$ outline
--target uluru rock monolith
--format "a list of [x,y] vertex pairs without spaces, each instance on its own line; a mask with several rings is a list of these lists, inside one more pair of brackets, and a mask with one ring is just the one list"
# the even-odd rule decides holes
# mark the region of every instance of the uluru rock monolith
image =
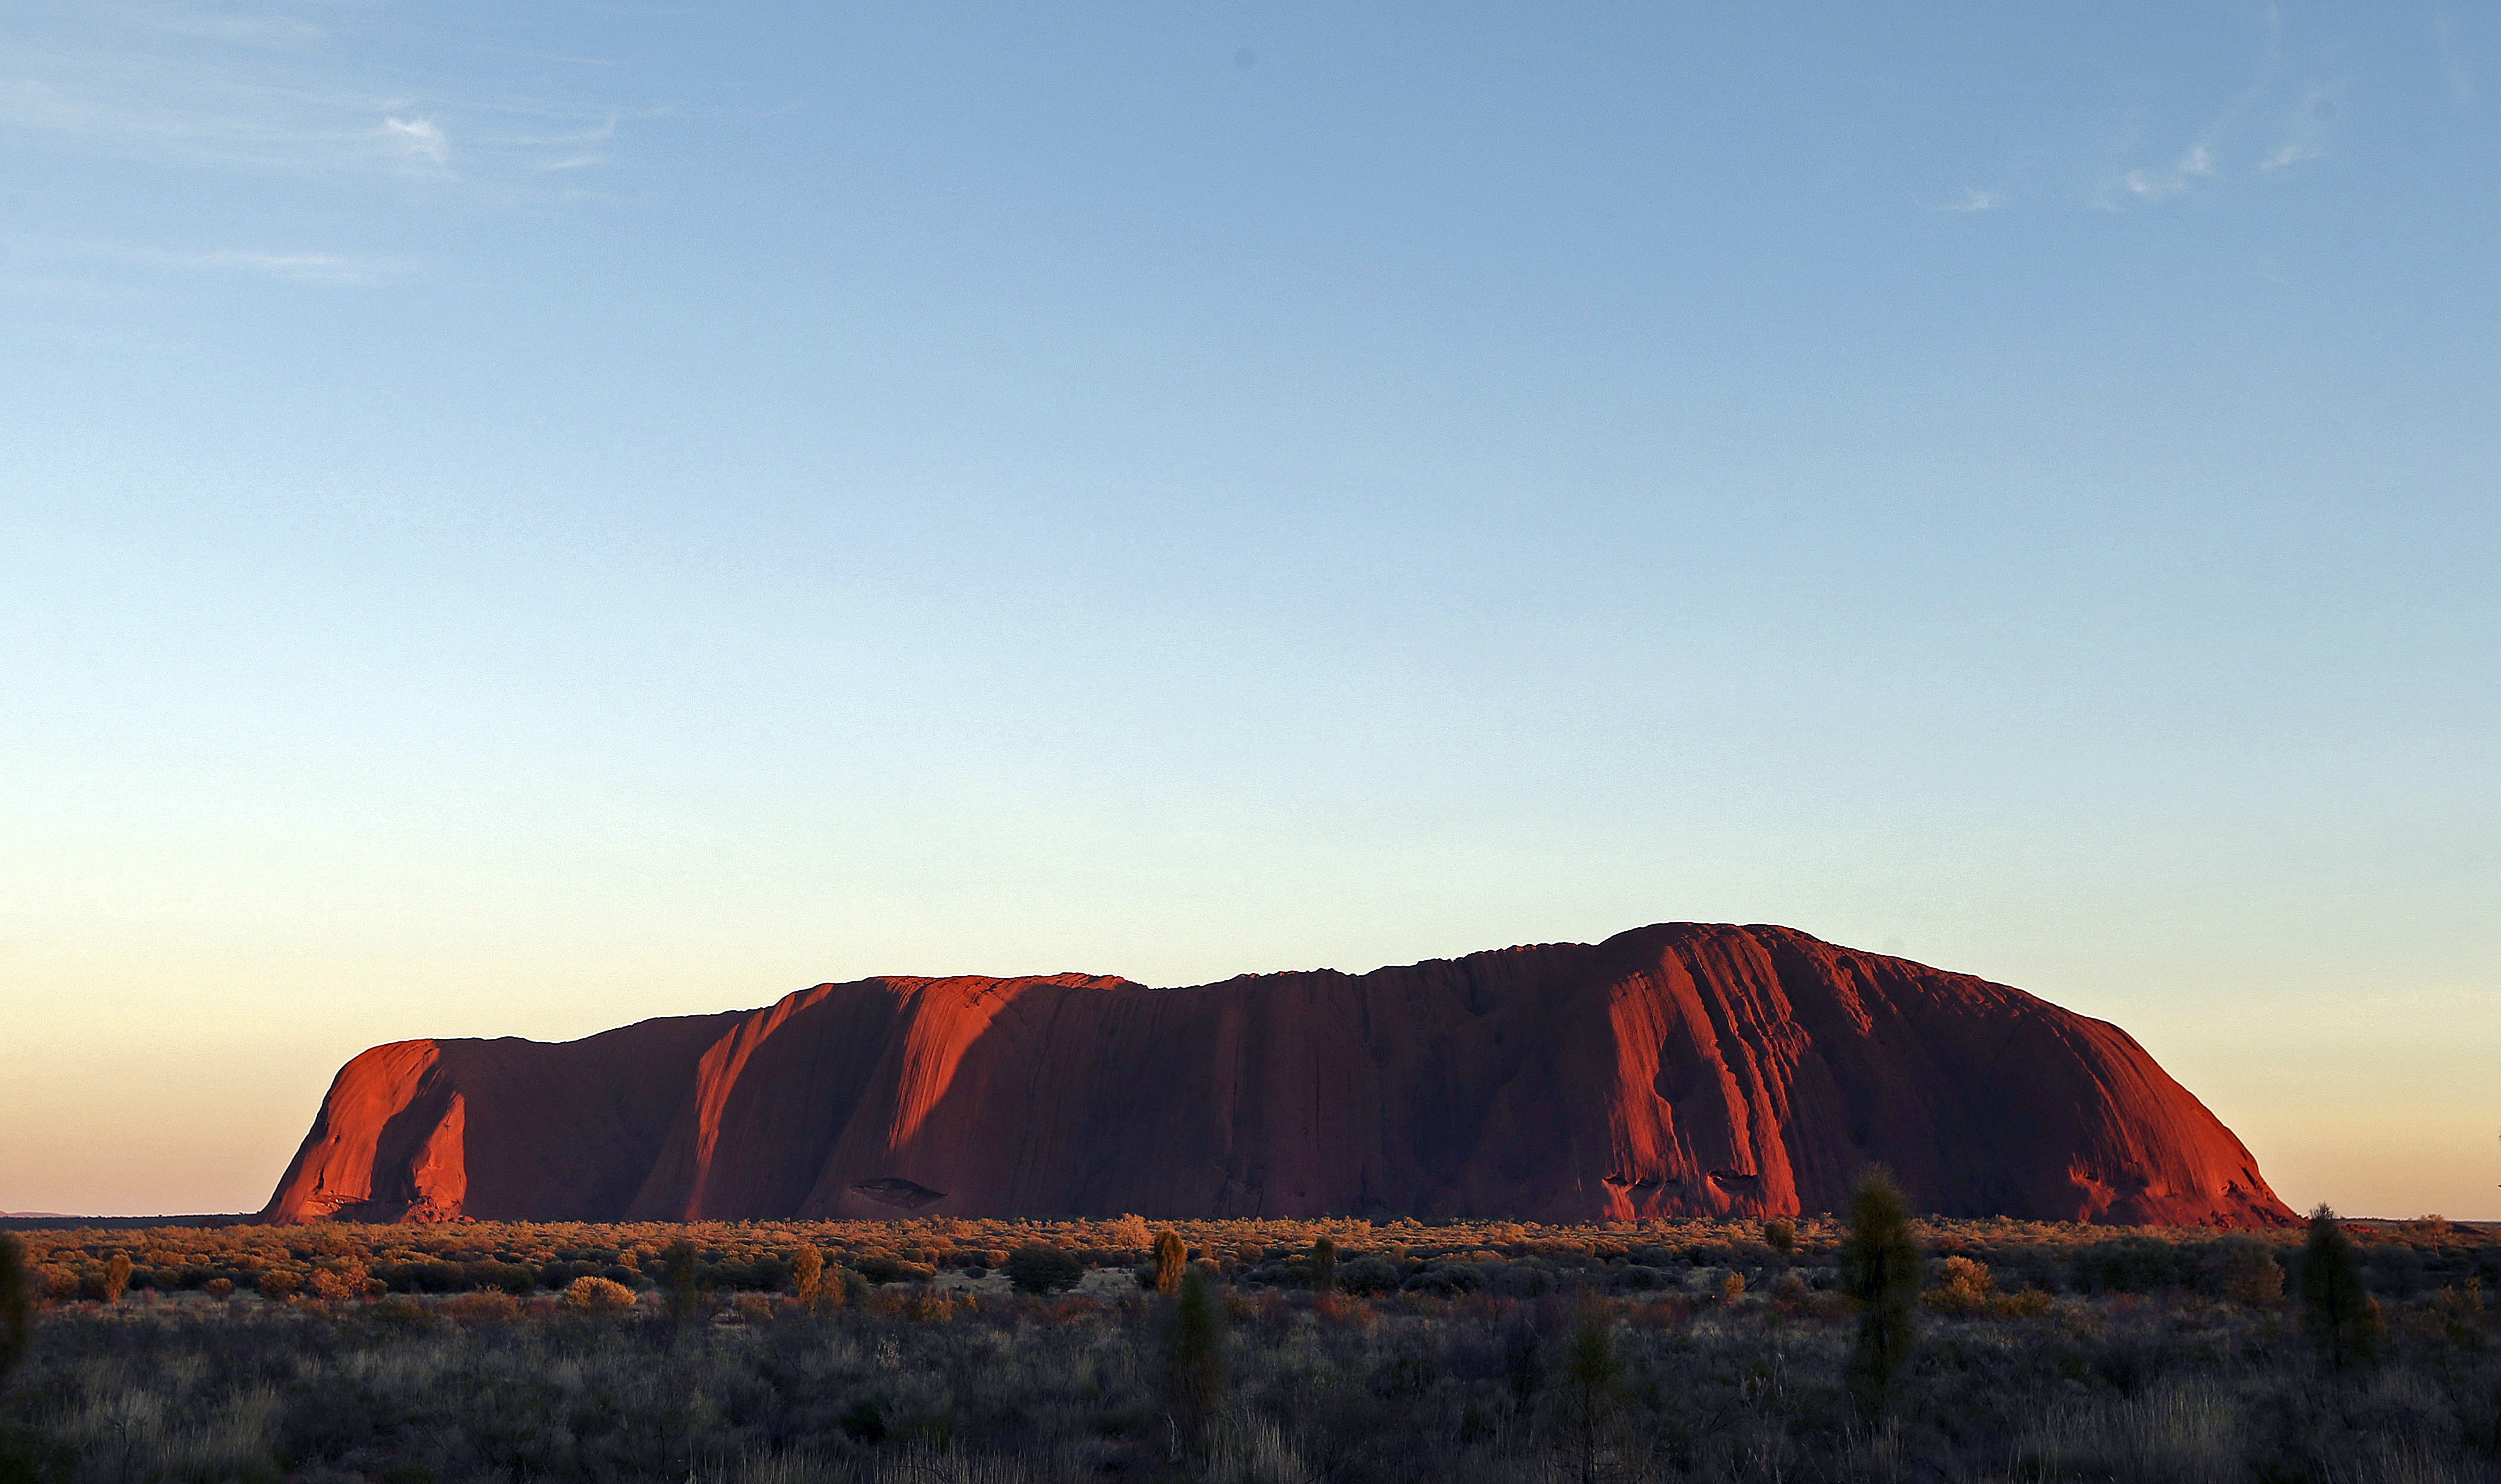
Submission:
[[368,1050],[343,1068],[263,1215],[269,1220],[669,1220],[928,1215],[1500,1216],[1550,1222],[1838,1210],[1869,1166],[1886,1165],[1919,1209],[1950,1215],[2237,1227],[2290,1221],[2240,1140],[2123,1032],[2004,985],[1826,943],[1788,928],[1665,923],[1590,943],[1526,945],[1354,975],[1329,971],[1258,975],[1172,990],[1100,976],[876,978],[812,987],[756,1011],[654,1019],[563,1044],[509,1039],[402,1041]]

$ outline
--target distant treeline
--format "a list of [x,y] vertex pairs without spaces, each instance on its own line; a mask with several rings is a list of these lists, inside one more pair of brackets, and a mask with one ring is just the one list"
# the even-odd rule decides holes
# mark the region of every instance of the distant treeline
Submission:
[[[1206,1221],[1150,1224],[1136,1216],[1101,1221],[908,1220],[891,1222],[758,1222],[677,1224],[465,1223],[425,1226],[183,1226],[43,1228],[23,1232],[37,1302],[107,1301],[132,1294],[353,1295],[550,1292],[593,1276],[644,1293],[659,1286],[665,1257],[682,1242],[692,1245],[694,1283],[710,1292],[791,1293],[804,1250],[866,1285],[928,1281],[944,1273],[978,1279],[1005,1270],[1019,1249],[1064,1253],[1071,1269],[1151,1272],[1151,1234],[1169,1225],[1186,1243],[1188,1257],[1241,1289],[1312,1287],[1314,1246],[1324,1237],[1334,1246],[1333,1287],[1358,1297],[1398,1292],[1522,1298],[1589,1290],[1627,1295],[1706,1288],[1732,1273],[1758,1291],[1784,1273],[1812,1289],[1831,1289],[1843,1228],[1831,1219],[1764,1222],[1671,1221],[1558,1228],[1513,1222]],[[1916,1228],[1931,1268],[1957,1256],[1986,1267],[2000,1294],[2084,1295],[2180,1292],[2232,1298],[2236,1285],[2289,1287],[2297,1275],[2301,1233],[2221,1234],[2200,1230],[2118,1230],[2090,1225],[1928,1219]],[[2501,1234],[2428,1218],[2413,1223],[2350,1225],[2369,1293],[2398,1301],[2473,1281],[2501,1290]]]
[[249,1214],[196,1214],[192,1215],[120,1216],[46,1216],[18,1215],[0,1217],[0,1231],[17,1232],[77,1230],[126,1230],[170,1227],[217,1227],[252,1224],[256,1218]]

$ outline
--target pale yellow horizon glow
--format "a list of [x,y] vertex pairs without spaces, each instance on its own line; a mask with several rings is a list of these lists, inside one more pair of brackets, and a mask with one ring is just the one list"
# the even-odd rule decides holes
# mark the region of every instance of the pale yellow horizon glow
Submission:
[[[881,947],[865,936],[809,974],[795,940],[750,947],[709,964],[690,942],[661,942],[589,973],[550,951],[462,958],[441,951],[361,959],[346,944],[305,948],[261,966],[210,953],[187,964],[74,964],[13,946],[12,969],[64,989],[17,1009],[21,1047],[41,1047],[0,1082],[0,1124],[9,1130],[0,1170],[0,1210],[117,1216],[250,1212],[266,1201],[339,1066],[372,1044],[417,1037],[509,1036],[566,1040],[650,1016],[754,1007],[804,985],[877,973],[1118,973],[1151,983],[1208,982],[1230,974],[1199,967],[1216,953],[1086,951],[1072,934],[1033,955],[1015,954],[1011,925],[955,940]],[[2251,1003],[2232,985],[2169,992],[2136,983],[2098,983],[2081,954],[2060,965],[2067,991],[1992,970],[1982,951],[1918,953],[1894,940],[1884,950],[2015,983],[2126,1029],[2249,1144],[2280,1197],[2299,1210],[2323,1201],[2349,1216],[2501,1220],[2501,1144],[2488,1117],[2490,1038],[2454,1022],[2479,994],[2464,985],[2335,997],[2290,995],[2305,1014],[2253,1018],[2230,1006]],[[1361,969],[1500,944],[1417,943],[1412,931],[1403,957],[1336,955],[1335,967]],[[1240,957],[1246,968],[1317,967],[1323,944],[1315,933],[1284,963]]]

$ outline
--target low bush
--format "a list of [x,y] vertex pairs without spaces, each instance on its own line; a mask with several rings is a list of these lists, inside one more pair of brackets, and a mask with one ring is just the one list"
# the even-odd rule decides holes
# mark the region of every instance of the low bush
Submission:
[[632,1308],[637,1301],[634,1291],[612,1280],[595,1276],[584,1276],[574,1280],[563,1293],[561,1303],[568,1309],[585,1312],[617,1312]]
[[1084,1268],[1077,1256],[1059,1247],[1035,1245],[1017,1248],[1006,1258],[1005,1270],[1017,1291],[1034,1294],[1057,1292],[1074,1286],[1083,1278]]

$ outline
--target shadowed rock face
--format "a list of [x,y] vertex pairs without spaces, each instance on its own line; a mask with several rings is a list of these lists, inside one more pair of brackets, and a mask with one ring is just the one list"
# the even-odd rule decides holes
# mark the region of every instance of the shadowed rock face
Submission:
[[271,1220],[623,1219],[1145,1213],[1155,1216],[1380,1214],[1505,1216],[1547,1221],[1837,1210],[1869,1164],[1888,1165],[1918,1207],[1945,1214],[2241,1227],[2291,1220],[2238,1139],[2122,1032],[2003,985],[1835,946],[1784,928],[1676,924],[1641,928],[1599,943],[1523,946],[1354,975],[1320,970],[1158,991],[1115,977],[880,978],[808,988],[763,1010],[652,1020],[568,1043],[466,1039],[405,1041],[369,1050],[344,1067],[264,1214]]

